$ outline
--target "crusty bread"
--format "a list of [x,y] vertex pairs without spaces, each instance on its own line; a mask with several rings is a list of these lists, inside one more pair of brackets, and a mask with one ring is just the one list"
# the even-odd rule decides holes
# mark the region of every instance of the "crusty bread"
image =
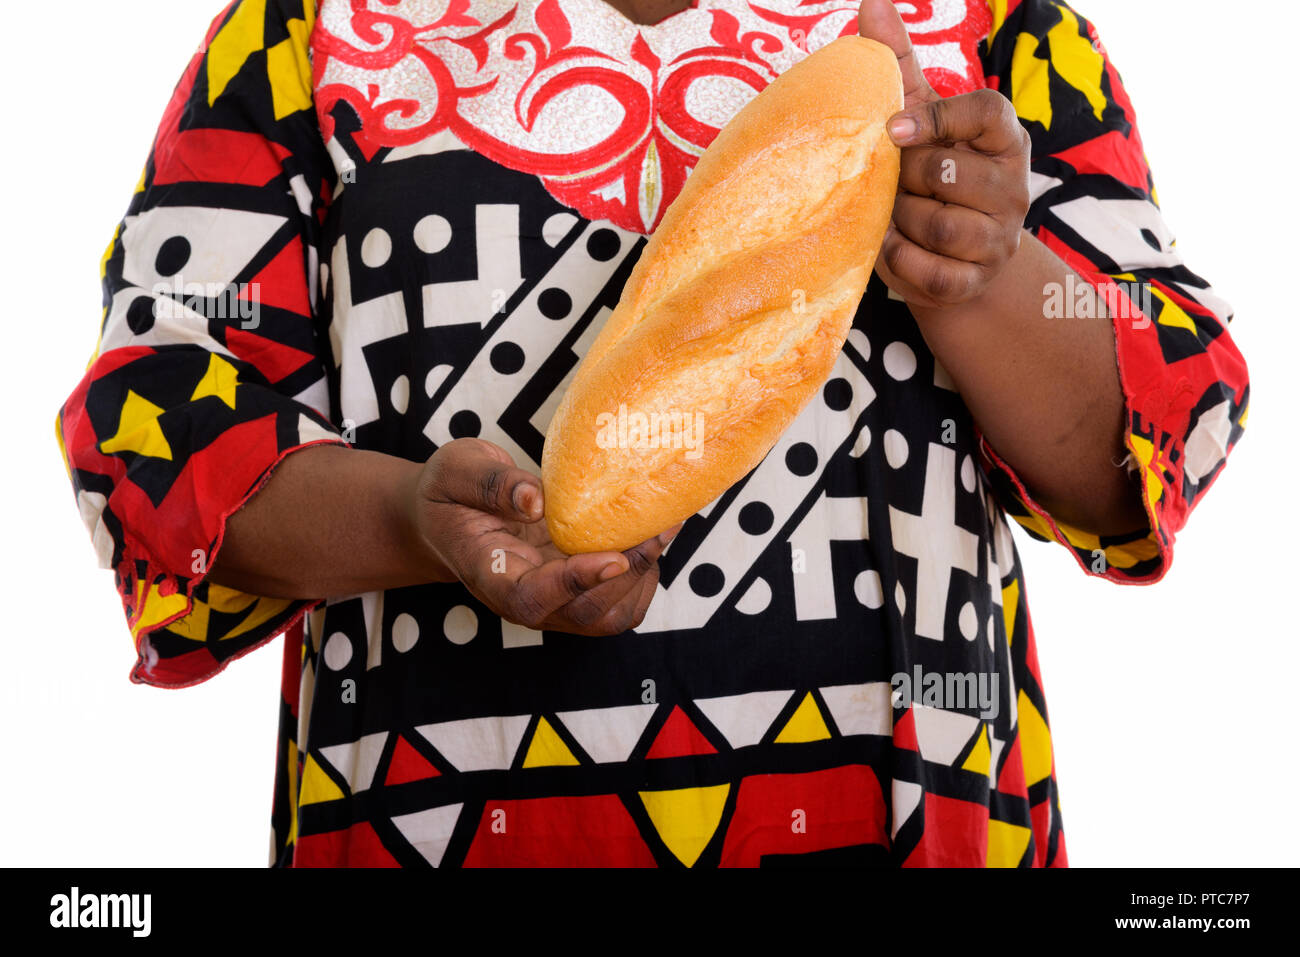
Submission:
[[622,550],[659,534],[711,502],[755,467],[826,380],[848,333],[891,216],[898,181],[899,153],[884,129],[885,120],[904,105],[897,58],[886,46],[860,36],[837,39],[783,72],[733,117],[708,147],[643,250],[615,309],[584,357],[550,424],[541,461],[546,517],[552,539],[565,553]]

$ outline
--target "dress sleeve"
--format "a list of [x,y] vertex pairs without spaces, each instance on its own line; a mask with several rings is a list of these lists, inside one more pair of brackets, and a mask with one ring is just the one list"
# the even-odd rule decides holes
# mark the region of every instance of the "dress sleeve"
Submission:
[[[1086,572],[1120,582],[1149,583],[1161,579],[1172,561],[1174,537],[1219,474],[1245,425],[1249,399],[1248,368],[1227,331],[1232,309],[1204,281],[1185,266],[1159,208],[1131,102],[1092,25],[1059,0],[992,0],[993,28],[983,52],[988,84],[1010,98],[1032,139],[1031,208],[1025,225],[1096,290],[1110,312],[1127,418],[1127,467],[1137,473],[1149,526],[1133,535],[1101,539],[1054,519],[1027,491],[1015,473],[981,437],[982,466],[1000,503],[1032,536],[1068,546]],[[1088,286],[1044,290],[1046,321],[1087,321]]]
[[85,374],[57,413],[56,431],[80,511],[101,565],[112,569],[137,654],[132,681],[178,688],[210,678],[230,661],[296,625],[316,603],[248,595],[206,579],[221,545],[225,524],[289,452],[318,443],[348,444],[330,419],[324,340],[317,315],[318,242],[335,178],[313,113],[307,44],[315,13],[313,0],[237,0],[217,17],[172,95],[139,183],[101,263],[104,311],[98,344]]

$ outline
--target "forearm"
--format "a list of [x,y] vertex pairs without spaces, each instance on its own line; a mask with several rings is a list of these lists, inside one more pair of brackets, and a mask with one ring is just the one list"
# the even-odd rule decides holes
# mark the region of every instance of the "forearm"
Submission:
[[223,540],[209,577],[212,581],[250,594],[293,599],[323,598],[453,579],[448,570],[419,542],[412,513],[421,464],[381,453],[320,444],[295,451],[280,462],[265,483],[227,522]]
[[[1146,525],[1138,488],[1124,466],[1125,406],[1118,374],[1112,325],[1105,305],[1089,286],[1095,318],[1045,318],[1044,287],[1051,282],[1065,287],[1073,270],[1025,230],[1018,251],[979,297],[959,305],[938,309],[911,306],[930,349],[953,378],[971,413],[994,450],[1018,473],[1030,492],[1053,516],[1077,528],[1102,535],[1132,532]],[[1075,287],[1088,286],[1077,275]]]

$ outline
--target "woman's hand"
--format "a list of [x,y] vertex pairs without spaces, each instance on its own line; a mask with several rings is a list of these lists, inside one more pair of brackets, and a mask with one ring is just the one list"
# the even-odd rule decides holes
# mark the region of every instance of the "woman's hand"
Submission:
[[865,0],[859,11],[860,34],[889,44],[898,54],[904,89],[904,108],[886,123],[892,139],[902,148],[899,190],[891,223],[876,263],[881,279],[909,304],[933,309],[965,303],[981,295],[1018,251],[1029,202],[1030,140],[1007,97],[989,89],[944,99],[929,86],[917,62],[898,14],[888,0]]
[[605,552],[566,556],[552,543],[543,520],[544,504],[540,479],[516,466],[506,451],[485,440],[468,437],[445,444],[427,461],[414,486],[412,520],[418,536],[433,558],[499,616],[523,626],[594,636],[614,635],[635,627],[643,620],[658,583],[658,558],[681,525],[624,552]]
[[889,134],[902,149],[899,192],[878,262],[881,278],[910,304],[933,308],[962,304],[981,296],[1018,250],[1030,201],[1028,184],[1030,141],[1007,98],[990,89],[926,102],[897,113],[888,123]]

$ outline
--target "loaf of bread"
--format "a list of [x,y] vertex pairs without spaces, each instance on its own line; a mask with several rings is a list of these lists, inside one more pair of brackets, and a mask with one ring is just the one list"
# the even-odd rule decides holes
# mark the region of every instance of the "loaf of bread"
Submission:
[[882,43],[845,35],[784,71],[726,124],[702,156],[642,251],[617,305],[581,362],[549,426],[541,464],[546,518],[552,539],[566,554],[623,549],[650,539],[709,504],[757,465],[828,378],[868,282],[895,202],[900,158],[883,125],[904,103],[896,56]]

